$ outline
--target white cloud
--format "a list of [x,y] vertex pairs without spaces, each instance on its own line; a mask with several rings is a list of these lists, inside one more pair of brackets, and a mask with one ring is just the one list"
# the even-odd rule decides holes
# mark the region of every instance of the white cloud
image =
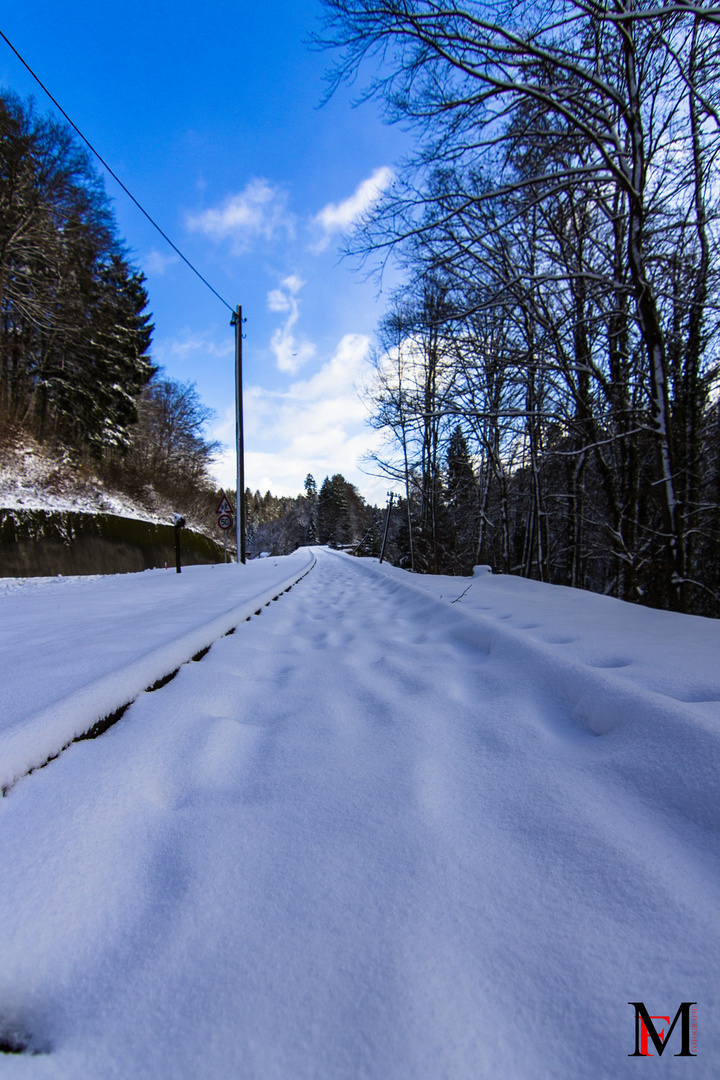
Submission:
[[352,195],[340,203],[327,203],[313,219],[313,223],[321,228],[324,234],[314,246],[314,250],[319,251],[327,247],[332,235],[347,230],[360,219],[380,198],[385,190],[391,185],[395,178],[394,171],[385,165],[375,170],[372,175],[360,183]]
[[192,231],[200,232],[216,240],[230,240],[234,254],[241,254],[250,247],[253,239],[260,237],[271,241],[281,232],[290,237],[294,236],[295,222],[294,216],[287,210],[287,195],[280,188],[261,178],[251,179],[242,191],[229,197],[218,207],[209,209],[195,215],[189,213],[186,218],[187,227]]
[[270,290],[267,299],[269,311],[287,313],[287,318],[282,327],[277,328],[273,334],[270,345],[275,356],[278,369],[291,374],[297,373],[304,364],[315,355],[315,345],[306,339],[297,339],[293,331],[299,317],[299,309],[297,294],[305,283],[297,275],[291,275],[282,280],[280,289]]
[[[305,476],[312,472],[319,485],[325,476],[340,472],[368,497],[384,500],[387,480],[375,481],[363,474],[358,463],[368,450],[380,447],[380,435],[369,428],[366,422],[366,410],[356,390],[368,372],[369,338],[359,334],[348,334],[341,339],[333,356],[311,378],[294,382],[286,391],[268,391],[258,387],[250,387],[245,395],[244,410],[246,441],[245,473],[247,486],[280,495],[294,496],[302,491]],[[218,462],[215,471],[220,484],[234,486],[235,464],[234,450],[229,450]],[[212,436],[234,442],[234,414],[228,413],[223,424]]]
[[179,261],[179,255],[172,253],[164,254],[153,248],[142,260],[142,268],[148,274],[163,275],[168,268]]
[[282,290],[276,289],[269,292],[267,297],[268,309],[273,312],[283,312],[290,311],[292,306],[291,302],[291,298],[286,295]]
[[294,295],[304,286],[305,282],[297,275],[290,275],[284,279],[281,284]]
[[153,348],[153,356],[155,361],[162,366],[177,360],[184,362],[191,360],[196,363],[201,362],[209,357],[224,359],[234,352],[234,337],[229,331],[219,342],[210,334],[205,335],[195,334],[188,331],[179,337],[161,339],[155,342]]

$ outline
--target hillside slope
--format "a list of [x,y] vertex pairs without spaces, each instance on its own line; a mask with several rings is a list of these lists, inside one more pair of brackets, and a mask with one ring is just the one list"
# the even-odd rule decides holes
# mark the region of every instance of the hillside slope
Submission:
[[174,509],[150,489],[142,500],[110,488],[87,466],[79,468],[73,465],[67,455],[49,450],[25,435],[15,446],[0,448],[0,509],[75,511],[83,513],[105,513],[147,521],[172,523]]
[[218,561],[222,559],[221,534],[211,535],[205,523],[198,520],[182,506],[173,506],[150,487],[145,488],[140,499],[108,486],[87,464],[76,467],[66,455],[49,451],[26,436],[14,446],[0,450],[0,576],[24,576],[128,572],[174,562],[174,539],[172,527],[176,511],[185,515],[188,527],[182,534],[183,563]]

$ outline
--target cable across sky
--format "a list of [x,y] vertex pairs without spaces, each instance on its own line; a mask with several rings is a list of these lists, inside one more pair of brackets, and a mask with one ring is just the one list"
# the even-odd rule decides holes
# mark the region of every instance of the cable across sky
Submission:
[[116,173],[78,127],[4,33],[0,29],[0,35],[33,78],[97,159],[151,224],[176,253],[211,292],[234,314],[235,310],[217,291],[197,269],[170,238],[132,193]]

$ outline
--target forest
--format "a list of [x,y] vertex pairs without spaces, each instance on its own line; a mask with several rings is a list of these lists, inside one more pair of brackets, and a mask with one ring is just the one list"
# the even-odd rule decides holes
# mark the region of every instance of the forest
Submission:
[[360,87],[360,100],[378,100],[388,120],[413,133],[415,151],[348,243],[348,255],[381,273],[391,260],[403,279],[383,321],[370,400],[374,423],[388,438],[375,463],[403,494],[404,536],[398,537],[401,560],[416,572],[468,572],[474,563],[490,563],[495,570],[588,589],[653,606],[714,616],[720,615],[720,431],[718,343],[718,152],[720,148],[720,8],[704,3],[653,3],[646,0],[485,0],[323,0],[327,18],[315,45],[333,54],[327,94],[346,81]]
[[[383,514],[376,507],[368,505],[355,486],[338,473],[324,479],[319,490],[314,477],[308,473],[304,485],[304,493],[294,498],[273,496],[269,491],[264,495],[246,488],[245,497],[248,552],[256,556],[265,551],[272,554],[289,554],[298,547],[313,544],[325,544],[335,548],[346,548],[359,555],[380,555]],[[387,554],[398,562],[403,555],[394,543]]]
[[7,447],[28,435],[60,456],[74,470],[89,470],[141,501],[157,495],[173,501],[178,509],[200,517],[215,508],[209,467],[217,447],[202,434],[212,412],[201,403],[194,386],[165,378],[149,357],[153,330],[143,275],[130,261],[117,231],[108,196],[87,154],[67,127],[6,91],[0,97],[0,442]]

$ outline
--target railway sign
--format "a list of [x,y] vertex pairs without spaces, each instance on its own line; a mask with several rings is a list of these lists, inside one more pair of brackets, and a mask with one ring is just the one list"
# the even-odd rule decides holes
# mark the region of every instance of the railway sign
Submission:
[[219,527],[223,530],[230,530],[233,525],[233,519],[232,514],[228,513],[220,513],[218,519],[218,523]]
[[[220,515],[228,515],[232,516],[233,512],[233,508],[232,505],[225,494],[223,492],[222,498],[217,508],[216,513]],[[221,525],[220,528],[230,528],[232,525]]]

